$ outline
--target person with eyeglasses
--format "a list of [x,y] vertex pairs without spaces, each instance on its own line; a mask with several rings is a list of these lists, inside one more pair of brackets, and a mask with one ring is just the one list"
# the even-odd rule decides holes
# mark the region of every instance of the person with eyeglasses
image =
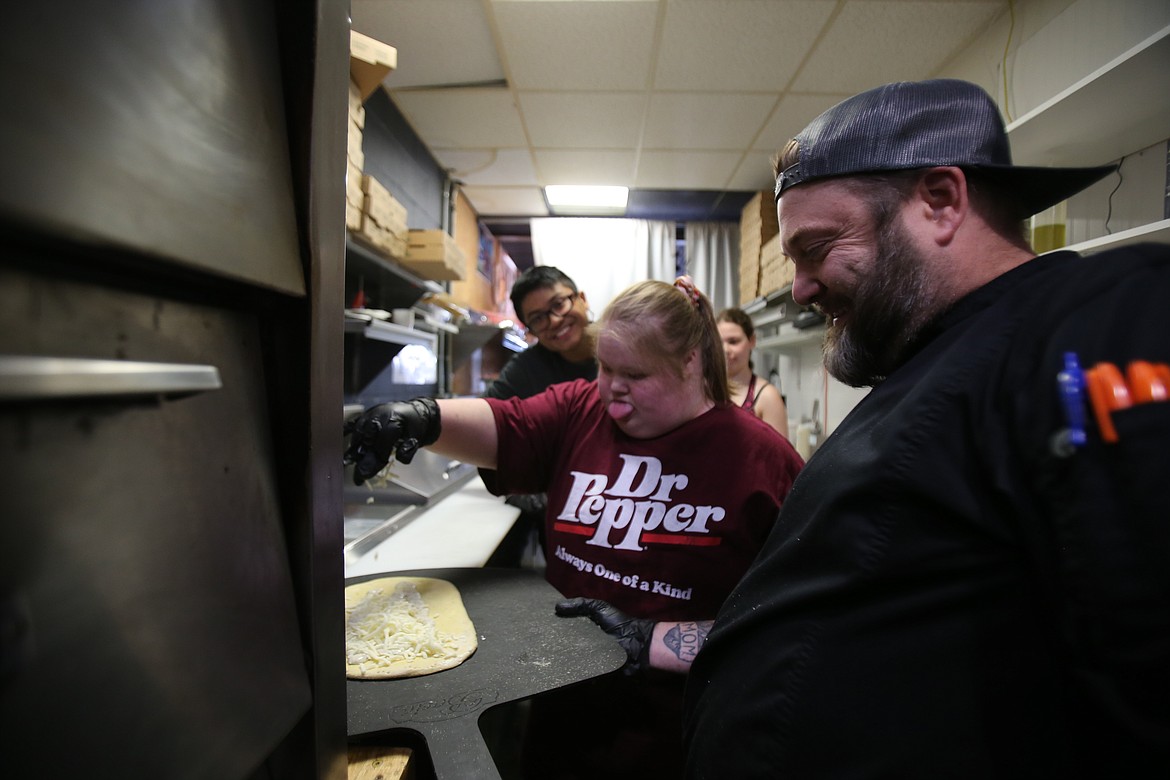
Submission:
[[392,456],[408,462],[419,447],[497,471],[500,488],[509,492],[547,492],[545,578],[566,598],[554,606],[560,616],[589,618],[614,638],[627,653],[626,671],[534,698],[525,743],[525,776],[550,780],[571,777],[672,777],[681,771],[683,674],[717,610],[763,545],[803,462],[791,444],[764,422],[732,405],[721,339],[710,303],[685,276],[674,283],[647,280],[626,289],[605,308],[596,324],[597,380],[559,383],[529,398],[420,399],[374,406],[346,428],[351,435],[346,455],[358,484],[381,470]]
[[598,375],[592,336],[588,330],[590,320],[586,296],[564,272],[553,266],[538,265],[524,271],[513,285],[510,296],[517,317],[536,340],[536,344],[511,358],[504,366],[498,378],[488,386],[484,396],[493,398],[528,397],[542,391],[552,384],[576,379],[593,380]]
[[[536,340],[528,349],[510,358],[496,379],[487,386],[484,397],[501,399],[530,397],[555,384],[580,379],[591,381],[598,375],[592,335],[589,331],[590,318],[586,296],[566,273],[553,266],[537,265],[524,271],[513,284],[510,296],[516,316]],[[543,568],[543,523],[547,500],[543,493],[509,495],[505,501],[521,510],[520,516],[489,561],[491,566]],[[502,495],[494,470],[480,469],[479,474],[486,488],[495,495]]]

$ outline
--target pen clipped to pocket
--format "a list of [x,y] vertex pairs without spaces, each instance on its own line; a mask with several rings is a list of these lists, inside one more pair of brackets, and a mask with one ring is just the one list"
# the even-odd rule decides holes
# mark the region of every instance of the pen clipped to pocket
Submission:
[[1085,408],[1089,410],[1103,441],[1107,443],[1119,442],[1119,435],[1113,423],[1113,414],[1136,404],[1170,401],[1170,365],[1140,360],[1130,361],[1124,374],[1115,364],[1103,361],[1082,371],[1076,353],[1065,353],[1063,370],[1058,373],[1057,382],[1067,427],[1058,433],[1053,442],[1053,448],[1056,454],[1066,457],[1087,441]]

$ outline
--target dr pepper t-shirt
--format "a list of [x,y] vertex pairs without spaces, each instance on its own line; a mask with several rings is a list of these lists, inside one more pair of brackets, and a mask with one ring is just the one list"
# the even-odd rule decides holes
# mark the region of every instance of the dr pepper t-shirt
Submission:
[[547,580],[565,595],[600,598],[635,616],[659,620],[710,619],[758,552],[802,463],[786,439],[753,415],[731,405],[719,406],[659,437],[639,440],[626,436],[606,413],[594,382],[580,380],[555,386],[528,399],[487,399],[494,413],[499,440],[497,472],[503,492],[547,492],[546,540]]

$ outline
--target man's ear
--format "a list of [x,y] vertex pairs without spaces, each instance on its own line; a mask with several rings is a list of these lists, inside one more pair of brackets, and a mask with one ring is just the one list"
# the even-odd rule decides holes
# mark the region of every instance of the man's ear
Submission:
[[960,226],[967,217],[969,202],[966,176],[959,167],[937,167],[926,172],[919,181],[915,194],[917,206],[927,225],[926,229],[934,242],[941,246],[951,242]]

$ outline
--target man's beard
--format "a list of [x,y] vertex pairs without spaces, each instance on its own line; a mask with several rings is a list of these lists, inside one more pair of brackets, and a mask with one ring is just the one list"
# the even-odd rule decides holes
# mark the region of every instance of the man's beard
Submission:
[[854,387],[874,386],[885,379],[901,362],[907,347],[936,312],[934,306],[928,298],[925,259],[917,249],[895,215],[889,215],[878,227],[872,273],[860,283],[849,301],[848,316],[841,322],[830,323],[823,347],[825,369],[837,380]]

